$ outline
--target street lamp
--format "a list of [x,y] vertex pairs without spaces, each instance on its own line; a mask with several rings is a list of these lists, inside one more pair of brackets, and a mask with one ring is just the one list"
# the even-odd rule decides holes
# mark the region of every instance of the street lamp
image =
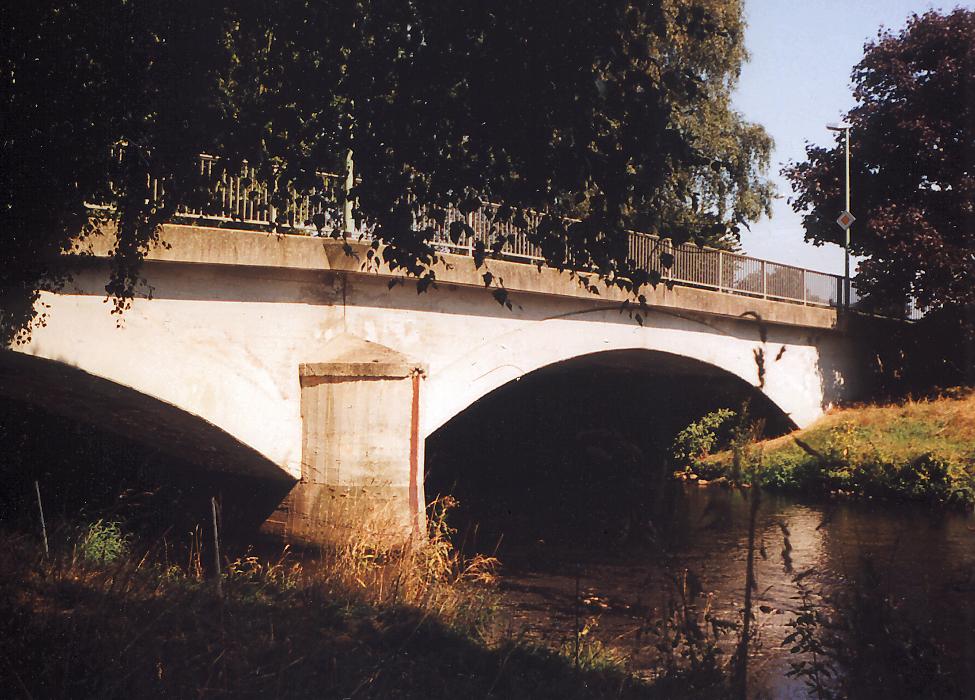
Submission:
[[843,131],[845,136],[845,208],[838,221],[839,225],[845,229],[845,242],[844,246],[845,256],[844,289],[844,305],[848,310],[850,302],[850,255],[849,251],[851,236],[850,228],[853,221],[853,217],[850,211],[850,134],[851,124],[844,122],[826,124],[828,129],[834,131]]

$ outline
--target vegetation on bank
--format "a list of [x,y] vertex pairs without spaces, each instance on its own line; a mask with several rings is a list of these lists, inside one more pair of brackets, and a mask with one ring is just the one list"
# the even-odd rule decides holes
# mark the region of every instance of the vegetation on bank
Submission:
[[807,429],[769,440],[751,441],[754,430],[742,412],[725,411],[707,415],[679,434],[672,453],[679,477],[708,482],[717,479],[759,484],[767,489],[820,494],[839,494],[968,506],[975,504],[975,390],[956,389],[932,398],[887,405],[869,405],[835,409]]
[[718,653],[716,633],[699,635],[699,626],[709,627],[711,619],[686,602],[682,613],[660,623],[661,667],[653,681],[633,675],[622,658],[580,630],[557,650],[532,645],[499,619],[494,571],[499,562],[481,555],[463,559],[451,544],[445,518],[450,498],[433,505],[430,539],[403,550],[390,550],[369,527],[313,557],[285,550],[271,561],[250,551],[225,558],[218,576],[213,565],[212,533],[198,527],[178,553],[164,537],[148,545],[125,533],[118,523],[101,521],[75,527],[61,526],[52,536],[48,555],[36,534],[6,532],[0,536],[0,682],[14,697],[115,697],[516,698],[636,698],[727,697],[727,660]]
[[[448,533],[442,519],[435,522],[430,542],[398,553],[366,545],[364,538],[352,538],[319,558],[303,561],[287,549],[271,562],[250,552],[228,559],[219,578],[208,567],[207,533],[197,529],[179,556],[162,540],[145,549],[115,523],[98,522],[54,534],[48,556],[34,534],[0,534],[0,681],[10,697],[98,697],[533,698],[741,698],[733,676],[743,644],[743,624],[716,618],[709,596],[699,597],[686,570],[675,576],[675,594],[664,610],[647,621],[647,642],[660,653],[652,678],[633,676],[622,657],[581,631],[556,650],[527,643],[516,631],[499,629],[492,569],[498,564],[483,557],[463,560],[442,536]],[[896,601],[875,594],[875,588],[855,588],[828,602],[812,591],[806,572],[792,571],[788,530],[782,560],[795,581],[799,602],[786,643],[793,672],[817,698],[902,697],[896,690],[910,688],[910,697],[958,697],[959,678],[930,628],[911,621]]]
[[[443,498],[432,504],[429,538],[401,550],[385,546],[381,522],[366,523],[327,551],[296,553],[286,548],[270,560],[250,549],[224,557],[216,573],[212,531],[196,527],[181,548],[167,534],[151,540],[128,531],[124,523],[102,519],[72,527],[61,524],[49,532],[49,553],[39,533],[8,529],[0,534],[0,682],[12,697],[179,697],[454,698],[744,698],[746,670],[761,635],[747,630],[749,602],[734,621],[718,618],[711,600],[685,568],[674,572],[671,600],[645,619],[640,636],[656,653],[656,665],[635,676],[620,653],[591,636],[586,619],[554,649],[531,643],[502,616],[495,576],[498,561],[482,556],[463,558],[453,546],[445,519],[453,499]],[[794,577],[800,604],[790,625],[796,631],[786,642],[794,671],[820,698],[869,696],[849,689],[897,689],[910,679],[919,691],[911,697],[955,697],[957,675],[931,630],[910,621],[896,601],[857,588],[829,602],[812,590],[808,572],[793,572],[787,530],[782,562]],[[753,514],[759,504],[757,488],[752,492]],[[864,654],[849,657],[851,645]],[[745,590],[755,587],[749,573]]]

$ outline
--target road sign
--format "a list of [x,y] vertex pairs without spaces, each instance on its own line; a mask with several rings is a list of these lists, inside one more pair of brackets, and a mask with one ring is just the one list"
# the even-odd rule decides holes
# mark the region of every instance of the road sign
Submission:
[[840,215],[836,221],[839,226],[845,230],[850,228],[850,227],[855,220],[855,217],[848,211],[844,210]]

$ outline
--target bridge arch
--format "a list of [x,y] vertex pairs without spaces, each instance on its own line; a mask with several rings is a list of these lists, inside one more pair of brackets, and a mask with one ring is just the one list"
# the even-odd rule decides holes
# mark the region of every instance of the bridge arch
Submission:
[[165,401],[111,380],[82,370],[64,362],[3,350],[0,354],[0,395],[39,407],[48,411],[123,437],[209,470],[289,483],[294,480],[288,473],[267,457],[207,420]]
[[733,319],[707,322],[690,317],[655,311],[646,314],[642,325],[614,309],[604,309],[582,315],[557,317],[521,327],[492,339],[430,375],[426,388],[424,433],[427,437],[479,399],[506,384],[545,367],[582,357],[617,351],[648,351],[663,356],[683,358],[733,375],[760,392],[797,426],[802,427],[820,416],[826,404],[818,350],[796,329],[781,327],[762,328],[753,321],[747,324]]
[[555,547],[579,541],[598,548],[619,546],[632,535],[639,540],[670,528],[670,515],[682,502],[671,476],[670,448],[679,431],[706,413],[723,408],[736,409],[750,397],[749,416],[762,422],[769,435],[778,435],[792,427],[785,414],[753,385],[722,368],[680,355],[641,348],[607,350],[548,365],[495,389],[449,420],[427,439],[423,490],[428,501],[448,493],[459,503],[453,521],[466,545],[489,550],[504,545],[505,555],[531,550],[539,540]]

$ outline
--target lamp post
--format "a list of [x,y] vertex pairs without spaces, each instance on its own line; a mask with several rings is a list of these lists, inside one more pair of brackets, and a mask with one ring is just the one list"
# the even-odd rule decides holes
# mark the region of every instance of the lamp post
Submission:
[[[845,208],[839,222],[845,231],[845,241],[844,246],[845,256],[843,301],[844,307],[848,309],[850,304],[850,246],[851,234],[850,230],[853,218],[850,212],[850,133],[851,125],[845,122],[827,124],[827,129],[834,131],[843,131],[845,138]],[[844,214],[848,219],[849,223],[844,224]]]

